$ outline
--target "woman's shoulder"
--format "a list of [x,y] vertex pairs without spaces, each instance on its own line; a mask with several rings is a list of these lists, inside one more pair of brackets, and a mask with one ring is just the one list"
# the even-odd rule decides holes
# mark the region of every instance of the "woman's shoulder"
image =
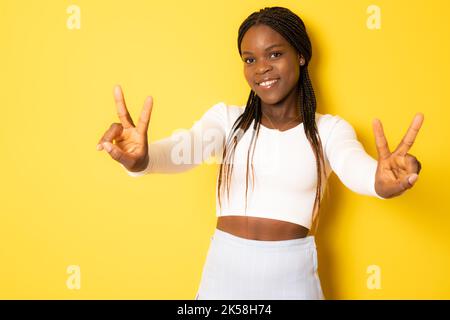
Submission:
[[323,114],[323,113],[316,112],[316,121],[318,128],[319,131],[325,131],[329,130],[333,128],[338,124],[342,124],[346,126],[350,125],[344,118],[339,115],[335,114],[327,113]]
[[340,119],[340,116],[335,114],[327,113],[323,113],[317,112],[315,113],[316,117],[316,121],[318,125],[328,125]]
[[230,104],[223,101],[219,101],[210,106],[201,119],[204,121],[210,122],[217,126],[218,125],[227,131],[229,130],[239,116],[244,112],[244,108],[238,105]]
[[[221,101],[213,105],[210,109],[215,112],[230,119],[237,118],[243,113],[245,109],[245,105],[240,105],[232,104]],[[340,115],[328,113],[323,113],[317,112],[315,113],[316,119],[316,124],[323,126],[328,126],[333,124],[339,121],[346,121]]]
[[220,102],[215,103],[208,111],[214,114],[218,117],[219,117],[224,121],[228,123],[233,123],[244,111],[244,107],[220,101]]
[[321,114],[316,112],[317,124],[318,130],[324,145],[327,145],[328,141],[335,141],[335,139],[356,139],[357,135],[353,125],[349,122],[343,117],[339,115],[335,114]]
[[[232,125],[236,120],[245,110],[245,105],[241,105],[229,103],[223,101],[219,101],[212,106],[208,111],[214,118],[220,119],[222,123],[228,127]],[[344,118],[339,115],[330,113],[324,113],[316,112],[315,115],[318,131],[323,133],[330,132],[336,125],[346,127],[351,126]]]
[[231,104],[221,101],[220,101],[211,106],[209,110],[207,111],[212,111],[218,113],[222,115],[237,115],[237,116],[243,113],[245,109],[241,106]]

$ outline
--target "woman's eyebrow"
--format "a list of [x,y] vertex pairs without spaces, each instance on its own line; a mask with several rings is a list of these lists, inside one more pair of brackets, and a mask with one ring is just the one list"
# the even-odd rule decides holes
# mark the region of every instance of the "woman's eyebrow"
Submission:
[[[284,45],[280,44],[275,44],[273,45],[272,45],[266,48],[265,51],[267,51],[275,47],[281,47]],[[250,51],[243,51],[242,54],[252,54],[252,52]]]

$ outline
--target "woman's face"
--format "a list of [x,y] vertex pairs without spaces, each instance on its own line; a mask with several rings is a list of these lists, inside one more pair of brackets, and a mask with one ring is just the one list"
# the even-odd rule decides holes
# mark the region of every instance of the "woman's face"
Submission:
[[[244,63],[244,74],[247,81],[251,88],[261,99],[265,104],[275,104],[286,98],[290,94],[297,92],[297,84],[300,72],[300,56],[287,40],[277,32],[268,26],[260,24],[252,26],[245,34],[241,43],[241,57]],[[277,79],[273,84],[264,86],[263,81],[268,80]]]

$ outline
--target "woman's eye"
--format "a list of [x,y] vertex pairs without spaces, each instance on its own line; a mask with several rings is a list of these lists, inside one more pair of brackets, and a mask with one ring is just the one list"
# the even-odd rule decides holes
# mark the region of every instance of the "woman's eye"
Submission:
[[[270,54],[272,55],[270,56],[274,55],[278,55],[275,57],[278,57],[283,54],[280,52],[274,52]],[[246,58],[242,60],[247,64],[250,64],[246,61],[251,60],[255,60],[251,58]]]
[[[283,54],[279,52],[275,52],[273,53],[272,54],[272,55],[276,54],[280,55]],[[278,56],[277,55],[277,57],[278,57]]]

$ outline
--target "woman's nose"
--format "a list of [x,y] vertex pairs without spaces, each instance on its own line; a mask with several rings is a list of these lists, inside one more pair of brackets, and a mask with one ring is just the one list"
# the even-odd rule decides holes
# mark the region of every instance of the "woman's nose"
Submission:
[[262,61],[258,62],[257,69],[256,67],[257,73],[263,74],[269,70],[271,70],[272,66],[267,61],[261,60]]

